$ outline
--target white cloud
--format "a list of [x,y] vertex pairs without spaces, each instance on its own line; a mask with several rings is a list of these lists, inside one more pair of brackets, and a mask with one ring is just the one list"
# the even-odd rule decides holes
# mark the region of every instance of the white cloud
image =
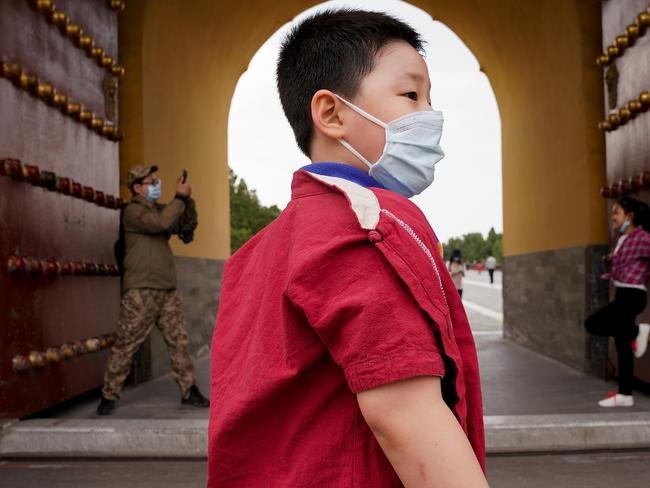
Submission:
[[[417,29],[426,41],[426,58],[432,82],[432,102],[435,108],[443,111],[445,119],[442,144],[447,156],[436,166],[436,180],[430,188],[414,199],[423,211],[441,240],[473,231],[487,233],[490,227],[502,231],[501,131],[498,107],[487,77],[480,71],[478,61],[457,36],[443,24],[432,20],[428,14],[404,2],[393,0],[376,0],[371,3],[374,10],[382,10],[397,16]],[[287,24],[277,31],[257,52],[237,85],[231,105],[229,121],[229,164],[257,193],[263,204],[284,207],[290,198],[290,185],[293,172],[309,162],[296,146],[293,133],[282,111],[275,85],[275,66],[282,37],[292,24]],[[331,1],[299,14],[297,20],[320,9],[336,6],[368,8],[368,1]]]

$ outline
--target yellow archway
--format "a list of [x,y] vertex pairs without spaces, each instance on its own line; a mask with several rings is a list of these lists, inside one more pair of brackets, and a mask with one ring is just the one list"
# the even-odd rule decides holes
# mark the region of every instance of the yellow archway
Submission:
[[[414,0],[410,2],[454,30],[477,57],[494,90],[501,111],[502,129],[504,221],[504,255],[520,268],[538,263],[541,253],[552,251],[558,253],[560,264],[581,255],[583,269],[589,259],[587,249],[607,242],[605,203],[598,192],[605,180],[604,138],[595,125],[602,115],[602,73],[593,60],[601,49],[600,3],[577,0],[550,0],[533,5],[516,0]],[[159,2],[146,0],[131,3],[120,22],[121,59],[127,71],[121,91],[120,118],[127,137],[121,145],[121,170],[123,177],[130,164],[143,161],[159,164],[169,197],[173,180],[185,166],[190,171],[198,201],[201,222],[195,243],[184,248],[177,244],[174,252],[185,257],[221,260],[229,255],[227,127],[230,102],[235,86],[255,52],[269,36],[298,13],[321,2],[304,0],[231,2],[207,0]],[[506,282],[506,323],[525,317],[527,302],[514,296],[509,302]],[[583,368],[584,336],[575,336],[581,350],[577,356],[554,356]],[[531,326],[529,337],[513,330],[511,336],[535,348],[543,349]],[[585,312],[586,281],[580,282],[582,302],[577,316]],[[574,311],[563,310],[565,320],[577,320]],[[549,328],[543,334],[554,334]]]
[[[515,0],[494,0],[477,3],[469,0],[418,0],[411,2],[454,30],[475,54],[493,87],[502,113],[503,152],[505,255],[512,255],[607,242],[603,201],[597,193],[604,180],[604,140],[595,125],[602,113],[601,71],[592,61],[600,49],[600,11],[598,3],[559,0],[539,3],[533,8]],[[123,170],[136,161],[156,161],[169,183],[185,165],[191,171],[202,215],[201,236],[191,247],[175,249],[178,254],[220,259],[228,257],[227,126],[228,109],[235,85],[255,52],[272,33],[300,12],[320,2],[309,1],[266,2],[259,0],[244,3],[198,0],[189,5],[179,0],[161,3],[149,1],[131,4],[123,19],[120,32],[123,62],[128,71],[121,94],[121,118],[127,137],[122,144],[121,158]]]

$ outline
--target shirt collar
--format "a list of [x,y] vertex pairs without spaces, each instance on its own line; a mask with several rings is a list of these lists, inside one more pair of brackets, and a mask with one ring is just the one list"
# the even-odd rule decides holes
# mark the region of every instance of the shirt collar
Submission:
[[346,164],[333,162],[318,162],[303,167],[300,169],[313,173],[326,176],[330,176],[342,178],[360,185],[365,188],[372,187],[384,189],[386,188],[380,183],[366,173],[359,169]]

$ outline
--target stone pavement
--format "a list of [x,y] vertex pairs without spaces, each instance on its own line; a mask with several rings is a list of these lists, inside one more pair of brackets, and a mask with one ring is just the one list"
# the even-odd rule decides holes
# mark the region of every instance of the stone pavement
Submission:
[[[205,460],[66,460],[60,461],[38,460],[0,461],[0,485],[4,487],[37,488],[68,488],[74,486],[100,488],[175,488],[204,487],[207,480]],[[650,485],[650,452],[611,452],[607,453],[590,453],[528,456],[509,456],[489,457],[487,461],[488,480],[492,488],[546,488],[550,486],[558,488],[636,488]]]
[[[586,450],[616,448],[650,448],[650,397],[637,392],[635,407],[621,410],[601,409],[596,403],[607,391],[615,388],[615,384],[580,373],[501,338],[501,292],[499,288],[499,275],[495,286],[487,284],[487,274],[470,273],[466,281],[464,298],[475,334],[482,376],[488,453],[508,453]],[[89,456],[156,457],[160,456],[205,457],[208,410],[181,406],[176,385],[169,375],[133,388],[126,388],[116,413],[109,418],[98,418],[94,413],[99,398],[91,398],[48,412],[46,416],[11,424],[0,432],[0,456],[14,455]],[[209,359],[205,357],[197,361],[198,385],[207,396],[209,390]]]
[[[489,416],[502,415],[582,414],[594,413],[617,416],[622,410],[602,409],[595,403],[609,390],[615,389],[616,384],[580,373],[564,365],[502,339],[498,333],[484,333],[475,337],[481,371],[485,414]],[[127,387],[115,413],[109,419],[208,419],[208,410],[181,405],[178,390],[173,380],[168,375],[132,388]],[[94,398],[47,413],[47,418],[68,419],[97,419],[95,411],[99,398]],[[197,376],[199,388],[206,396],[209,391],[209,357],[203,357],[197,361]],[[624,412],[648,412],[650,418],[650,397],[636,392],[635,407],[624,409]]]

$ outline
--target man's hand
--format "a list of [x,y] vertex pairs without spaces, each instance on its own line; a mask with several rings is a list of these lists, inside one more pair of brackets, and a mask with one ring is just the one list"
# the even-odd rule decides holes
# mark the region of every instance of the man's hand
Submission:
[[190,197],[192,193],[192,189],[190,183],[187,181],[183,182],[183,178],[179,177],[177,181],[176,192],[176,194],[186,197]]
[[440,377],[424,376],[388,384],[359,393],[357,399],[362,413],[387,457],[406,488],[487,488],[488,484],[466,436],[453,414],[443,401],[440,388]]

